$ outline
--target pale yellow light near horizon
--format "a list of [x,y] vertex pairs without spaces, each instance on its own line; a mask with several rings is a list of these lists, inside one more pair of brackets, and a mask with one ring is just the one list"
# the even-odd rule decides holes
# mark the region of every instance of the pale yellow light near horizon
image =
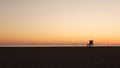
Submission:
[[0,44],[70,44],[75,43],[86,44],[88,40],[92,39],[96,41],[94,42],[97,44],[106,44],[107,39],[110,43],[111,44],[120,44],[120,26],[119,28],[120,22],[120,1],[118,0],[0,0]]

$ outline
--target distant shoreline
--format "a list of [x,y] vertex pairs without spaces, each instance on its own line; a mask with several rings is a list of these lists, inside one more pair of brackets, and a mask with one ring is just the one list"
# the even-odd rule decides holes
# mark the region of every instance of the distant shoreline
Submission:
[[[0,45],[0,47],[87,47],[87,45]],[[96,48],[94,47],[120,47],[120,45],[94,45],[90,47]]]

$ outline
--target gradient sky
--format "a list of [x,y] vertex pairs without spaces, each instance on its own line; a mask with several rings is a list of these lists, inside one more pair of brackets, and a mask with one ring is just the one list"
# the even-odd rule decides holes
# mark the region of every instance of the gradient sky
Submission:
[[92,39],[95,40],[95,44],[106,44],[107,39],[109,42],[109,44],[120,44],[120,0],[0,0],[0,44],[70,44],[75,43],[86,44],[88,40]]

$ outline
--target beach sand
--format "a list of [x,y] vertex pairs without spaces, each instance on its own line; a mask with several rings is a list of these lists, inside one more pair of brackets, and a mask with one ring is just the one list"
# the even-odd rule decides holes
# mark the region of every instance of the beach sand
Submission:
[[30,47],[32,48],[26,47],[10,47],[12,48],[5,47],[1,47],[0,50],[0,68],[120,68],[120,47]]

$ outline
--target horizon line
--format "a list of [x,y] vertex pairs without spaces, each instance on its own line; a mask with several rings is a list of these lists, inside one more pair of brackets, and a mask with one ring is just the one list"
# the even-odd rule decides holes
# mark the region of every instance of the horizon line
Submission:
[[[88,45],[86,44],[0,44],[1,45]],[[93,44],[96,45],[120,45],[120,44]]]

